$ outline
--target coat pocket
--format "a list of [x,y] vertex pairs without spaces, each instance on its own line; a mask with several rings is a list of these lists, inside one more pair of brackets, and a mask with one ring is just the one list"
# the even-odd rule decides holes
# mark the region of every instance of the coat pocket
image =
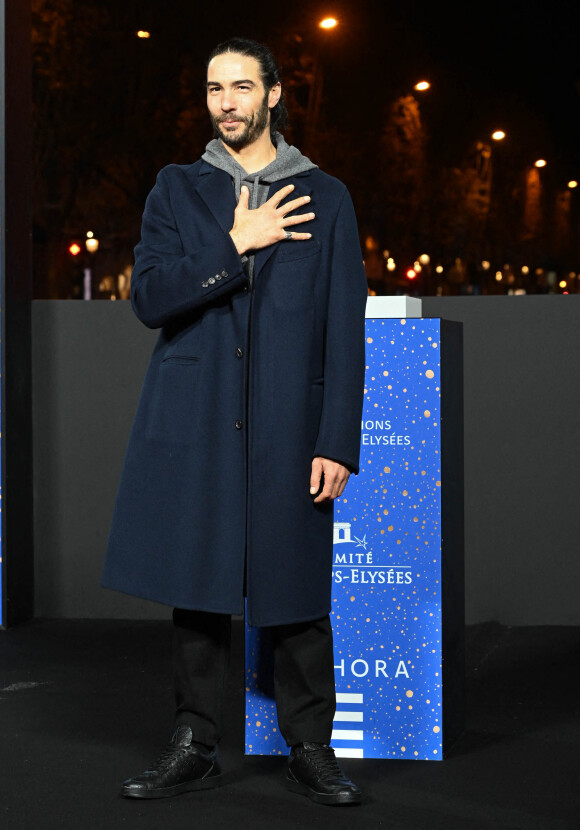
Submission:
[[164,349],[163,355],[161,361],[163,366],[170,363],[183,365],[193,362],[199,362],[201,355],[201,347],[202,343],[201,332],[203,325],[203,315],[198,317],[193,321],[189,321],[183,320],[170,335]]
[[321,265],[321,248],[318,242],[311,240],[305,243],[297,242],[287,242],[279,252],[273,267],[271,284],[272,298],[275,307],[284,312],[303,312],[308,308],[312,309],[314,297],[314,287]]
[[277,262],[293,261],[307,258],[318,254],[321,250],[321,244],[315,239],[300,241],[282,241],[279,246],[277,257]]
[[186,365],[190,363],[195,363],[200,361],[198,356],[176,354],[172,354],[165,357],[162,361],[163,365],[169,364]]

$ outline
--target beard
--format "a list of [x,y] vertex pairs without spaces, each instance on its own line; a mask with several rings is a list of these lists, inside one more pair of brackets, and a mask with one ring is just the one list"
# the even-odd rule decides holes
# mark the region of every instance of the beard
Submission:
[[210,116],[212,123],[215,137],[221,139],[223,143],[235,150],[240,150],[253,143],[256,139],[260,137],[268,125],[269,110],[268,103],[268,94],[266,94],[259,109],[254,112],[251,116],[234,116],[245,125],[241,132],[233,134],[228,133],[222,126],[222,122],[232,117],[232,112],[218,117]]

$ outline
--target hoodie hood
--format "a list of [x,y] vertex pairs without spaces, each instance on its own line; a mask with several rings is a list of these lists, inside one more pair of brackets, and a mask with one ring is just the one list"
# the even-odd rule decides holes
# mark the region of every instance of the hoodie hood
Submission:
[[215,139],[208,143],[206,151],[202,156],[203,160],[217,168],[225,171],[232,177],[236,199],[239,199],[242,184],[247,185],[250,191],[250,208],[255,209],[265,202],[268,196],[269,185],[275,182],[317,167],[295,147],[287,144],[282,135],[277,132],[272,136],[277,152],[277,156],[270,164],[261,170],[248,174],[228,151],[221,140]]

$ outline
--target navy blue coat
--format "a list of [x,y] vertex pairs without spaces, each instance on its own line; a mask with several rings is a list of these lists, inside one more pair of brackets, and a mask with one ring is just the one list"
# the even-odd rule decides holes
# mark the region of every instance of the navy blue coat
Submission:
[[367,289],[352,202],[344,184],[316,169],[271,185],[270,195],[290,182],[296,186],[291,198],[309,194],[316,219],[308,225],[312,240],[280,242],[256,252],[253,291],[229,234],[234,218],[235,198],[230,175],[203,161],[187,166],[170,165],[161,171],[146,204],[131,286],[133,309],[143,324],[161,331],[148,368],[129,443],[111,529],[102,585],[177,607],[220,613],[242,613],[245,592],[250,625],[275,625],[320,618],[330,612],[333,504],[314,505],[309,489],[312,457],[325,456],[358,470],[364,367],[364,314]]

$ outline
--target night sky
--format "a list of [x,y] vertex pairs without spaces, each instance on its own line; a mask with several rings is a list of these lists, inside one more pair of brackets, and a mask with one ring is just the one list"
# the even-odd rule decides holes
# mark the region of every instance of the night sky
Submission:
[[[195,162],[212,135],[205,103],[205,64],[214,45],[233,36],[251,37],[271,46],[280,66],[298,110],[287,136],[327,172],[342,179],[353,195],[362,239],[369,234],[403,262],[425,249],[450,264],[458,257],[472,261],[523,262],[561,271],[579,270],[580,189],[568,192],[568,215],[555,209],[571,178],[580,180],[580,54],[572,5],[558,0],[535,2],[494,2],[456,6],[417,0],[396,3],[382,0],[305,0],[297,6],[253,0],[198,4],[188,0],[89,0],[81,6],[70,0],[40,0],[35,62],[37,180],[35,218],[37,296],[69,296],[72,277],[64,272],[69,243],[95,224],[104,242],[98,258],[105,273],[121,272],[130,260],[143,203],[159,169],[166,164]],[[480,156],[473,152],[477,143],[493,144],[491,196],[484,231],[474,232],[463,192]],[[393,127],[404,108],[393,104],[410,93],[419,101],[419,127],[405,136],[407,155],[400,163],[393,154]],[[527,172],[539,157],[548,162],[541,174],[541,216],[530,235],[522,224]],[[325,81],[314,143],[305,147],[304,123],[315,55]],[[336,16],[340,25],[328,33],[317,27],[325,16]],[[507,139],[496,145],[489,137],[497,128],[506,131]],[[426,93],[415,93],[414,84],[423,78],[432,84]],[[53,7],[62,11],[62,27],[51,27]],[[151,32],[149,40],[135,37],[139,29]],[[399,191],[409,173],[413,188]],[[400,176],[387,167],[391,158]]]
[[[190,25],[191,3],[148,3],[152,22],[180,31],[183,49],[192,49],[202,73],[206,54],[215,42],[239,34],[274,43],[281,33],[296,32],[305,38],[325,40],[323,55],[325,67],[325,118],[337,134],[359,124],[362,130],[378,130],[385,108],[395,96],[411,90],[416,81],[425,76],[434,86],[420,101],[433,146],[451,160],[474,140],[488,138],[492,130],[501,127],[508,133],[508,142],[532,162],[540,155],[555,163],[562,178],[580,177],[580,77],[578,36],[571,4],[560,2],[489,2],[479,5],[466,3],[459,14],[452,4],[410,0],[400,3],[363,0],[322,3],[309,0],[298,5],[274,5],[261,2],[221,2],[212,17],[207,8],[194,32]],[[337,17],[342,25],[332,33],[317,32],[316,22],[328,13]]]

